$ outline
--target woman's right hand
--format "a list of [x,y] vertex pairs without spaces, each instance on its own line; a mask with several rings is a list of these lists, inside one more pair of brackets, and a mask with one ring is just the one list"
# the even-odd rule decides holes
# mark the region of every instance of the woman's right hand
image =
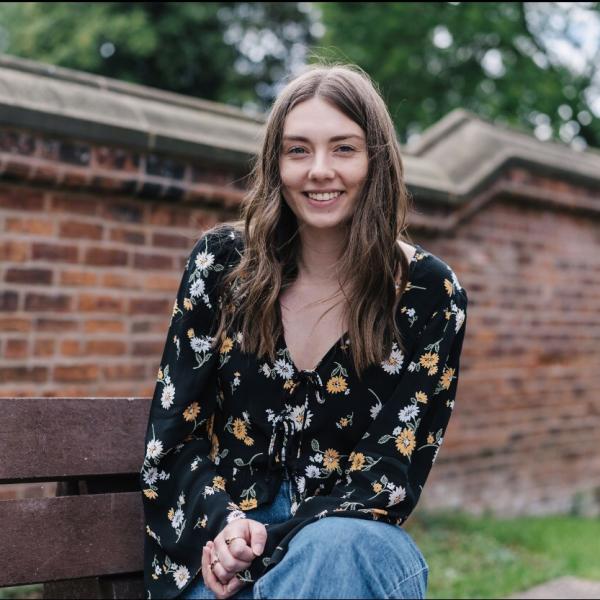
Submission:
[[[217,535],[213,541],[214,548],[213,552],[220,560],[214,564],[213,572],[217,579],[225,586],[237,573],[250,567],[255,558],[261,555],[267,540],[267,530],[263,523],[250,519],[236,519],[230,523]],[[225,543],[227,539],[231,539],[230,544]]]

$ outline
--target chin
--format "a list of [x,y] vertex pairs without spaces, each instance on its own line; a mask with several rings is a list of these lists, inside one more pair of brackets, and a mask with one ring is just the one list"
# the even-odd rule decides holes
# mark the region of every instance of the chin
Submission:
[[300,221],[302,226],[316,229],[325,230],[329,230],[341,228],[343,226],[347,223],[348,219],[333,218],[329,219],[325,218],[311,218],[307,219],[303,219]]

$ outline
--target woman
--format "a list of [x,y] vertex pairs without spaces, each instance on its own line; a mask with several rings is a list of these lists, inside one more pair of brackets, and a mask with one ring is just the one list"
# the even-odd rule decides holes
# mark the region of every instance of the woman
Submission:
[[177,296],[149,418],[145,460],[141,474],[146,519],[145,578],[149,598],[374,598],[425,597],[428,565],[402,526],[415,506],[441,444],[454,403],[468,298],[451,268],[436,256],[403,240],[408,203],[399,148],[388,109],[366,74],[356,66],[311,66],[287,85],[273,105],[240,222],[220,226],[202,236],[189,257]]

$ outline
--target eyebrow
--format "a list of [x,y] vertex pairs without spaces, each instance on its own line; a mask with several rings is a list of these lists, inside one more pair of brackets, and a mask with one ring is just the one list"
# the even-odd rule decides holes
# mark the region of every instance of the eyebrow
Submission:
[[[352,138],[356,138],[360,140],[365,139],[361,136],[356,134],[343,134],[345,135],[340,135],[332,137],[329,141],[332,142],[339,141]],[[310,140],[305,137],[296,135],[292,136],[287,135],[282,137],[284,141],[296,141],[309,142]]]

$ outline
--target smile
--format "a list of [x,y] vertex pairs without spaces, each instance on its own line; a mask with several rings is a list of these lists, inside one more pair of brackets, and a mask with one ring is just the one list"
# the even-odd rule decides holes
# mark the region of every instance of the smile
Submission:
[[335,200],[341,196],[345,192],[337,191],[338,192],[318,193],[311,193],[303,192],[303,194],[311,200],[318,202],[330,202]]

